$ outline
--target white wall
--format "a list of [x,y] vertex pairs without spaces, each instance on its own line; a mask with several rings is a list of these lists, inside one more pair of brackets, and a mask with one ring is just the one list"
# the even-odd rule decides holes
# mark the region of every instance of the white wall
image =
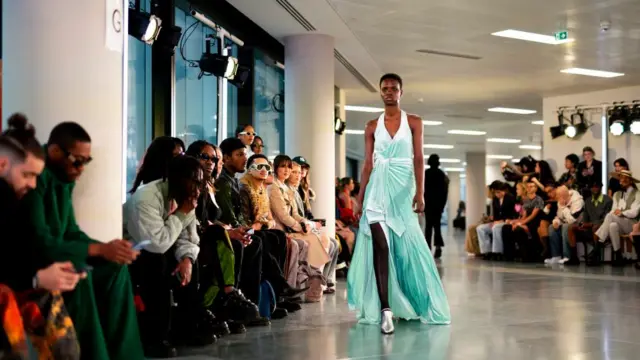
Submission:
[[[549,132],[549,128],[558,124],[557,119],[557,108],[563,106],[574,107],[578,105],[583,106],[597,106],[605,103],[609,104],[613,102],[623,101],[627,103],[640,98],[640,86],[636,86],[593,92],[543,98],[543,115],[545,124],[543,134],[543,158],[549,161],[557,176],[563,171],[564,157],[572,152],[581,156],[582,147],[589,145],[596,151],[596,158],[603,160],[602,140],[603,136],[602,127],[601,112],[594,111],[585,116],[593,124],[583,136],[576,140],[571,140],[565,136],[552,140]],[[627,133],[619,137],[612,136],[607,132],[603,135],[608,136],[608,172],[613,168],[612,164],[615,159],[623,157],[629,162],[631,170],[636,174],[640,174],[640,155],[638,151],[640,147],[640,137]]]

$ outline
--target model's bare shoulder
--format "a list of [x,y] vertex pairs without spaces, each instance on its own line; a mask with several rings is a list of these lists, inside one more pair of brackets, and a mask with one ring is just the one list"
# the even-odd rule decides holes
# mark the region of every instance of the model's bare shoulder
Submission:
[[413,128],[414,126],[418,126],[422,127],[422,120],[420,116],[413,114],[407,114],[407,118],[410,126]]
[[375,119],[367,122],[365,129],[365,132],[369,132],[371,133],[375,132],[375,131],[377,127],[377,119]]

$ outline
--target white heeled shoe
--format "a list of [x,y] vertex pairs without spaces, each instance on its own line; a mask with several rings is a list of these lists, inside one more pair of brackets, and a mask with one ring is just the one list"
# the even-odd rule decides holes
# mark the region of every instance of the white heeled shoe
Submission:
[[391,310],[389,309],[384,309],[386,310],[382,310],[381,331],[385,335],[394,333],[393,314]]

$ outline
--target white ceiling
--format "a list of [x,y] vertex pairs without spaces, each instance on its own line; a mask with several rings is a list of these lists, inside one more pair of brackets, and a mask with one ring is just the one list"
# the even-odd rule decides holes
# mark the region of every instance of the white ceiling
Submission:
[[[487,137],[513,137],[521,139],[523,144],[540,143],[542,127],[529,124],[531,120],[541,119],[542,97],[620,87],[640,83],[640,1],[636,0],[459,0],[437,1],[411,0],[288,0],[318,31],[336,37],[336,48],[374,85],[383,72],[397,72],[405,79],[403,106],[406,110],[421,115],[424,119],[444,121],[443,126],[425,128],[425,143],[446,143],[456,145],[456,149],[439,151],[443,157],[462,156],[465,151],[510,152],[517,157],[530,153],[535,156],[540,152],[520,150],[517,145],[487,144],[483,137],[446,135],[446,130],[454,128],[487,131]],[[307,32],[274,0],[261,0],[258,7],[256,0],[227,0],[277,38]],[[336,85],[347,90],[347,103],[352,105],[380,106],[378,94],[370,92],[336,61]],[[575,42],[556,46],[495,37],[490,33],[511,29],[547,34],[566,29]],[[627,76],[607,79],[561,74],[560,69],[577,67],[622,72]],[[490,113],[485,110],[496,106],[523,108],[537,110],[537,115],[514,115]],[[346,120],[350,129],[363,129],[365,122],[376,114],[348,112]],[[480,61],[417,53],[419,48],[481,57]],[[362,136],[348,135],[347,142],[350,152],[362,153]],[[610,21],[611,29],[604,33],[600,31],[600,21]]]

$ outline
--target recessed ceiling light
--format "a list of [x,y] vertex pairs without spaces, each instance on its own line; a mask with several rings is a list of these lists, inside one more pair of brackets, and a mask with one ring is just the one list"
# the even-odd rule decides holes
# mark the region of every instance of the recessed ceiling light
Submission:
[[497,159],[508,160],[513,158],[513,156],[511,155],[487,155],[487,158],[492,159]]
[[436,126],[441,125],[444,123],[440,121],[423,120],[423,124],[427,126]]
[[534,150],[538,150],[542,149],[542,146],[538,145],[520,145],[519,148],[522,149]]
[[488,111],[491,112],[507,113],[514,114],[521,114],[525,115],[530,114],[534,114],[538,111],[534,110],[525,109],[509,108],[499,107],[489,108]]
[[361,106],[357,106],[345,105],[345,111],[366,112],[375,113],[382,112],[385,110],[382,108],[375,107]]
[[544,120],[535,120],[531,122],[531,124],[536,125],[544,125]]
[[459,135],[471,135],[475,136],[486,135],[486,132],[482,131],[466,130],[450,130],[449,129],[448,134]]
[[488,137],[487,142],[498,143],[519,143],[522,141],[519,139],[501,138],[489,138]]
[[563,73],[588,76],[606,78],[610,78],[622,76],[626,74],[622,73],[595,70],[579,68],[570,68],[566,69],[560,71]]
[[347,129],[343,132],[346,134],[353,135],[361,135],[365,134],[365,130]]
[[455,147],[452,145],[432,144],[425,144],[424,143],[423,148],[436,149],[452,149]]
[[464,172],[465,170],[464,168],[458,167],[452,167],[448,168],[443,168],[442,170],[446,172]]
[[502,37],[515,39],[534,42],[548,44],[552,45],[556,45],[573,42],[575,40],[570,38],[563,40],[556,40],[555,36],[541,34],[522,31],[511,29],[507,29],[509,30],[505,30],[493,33],[491,35]]

